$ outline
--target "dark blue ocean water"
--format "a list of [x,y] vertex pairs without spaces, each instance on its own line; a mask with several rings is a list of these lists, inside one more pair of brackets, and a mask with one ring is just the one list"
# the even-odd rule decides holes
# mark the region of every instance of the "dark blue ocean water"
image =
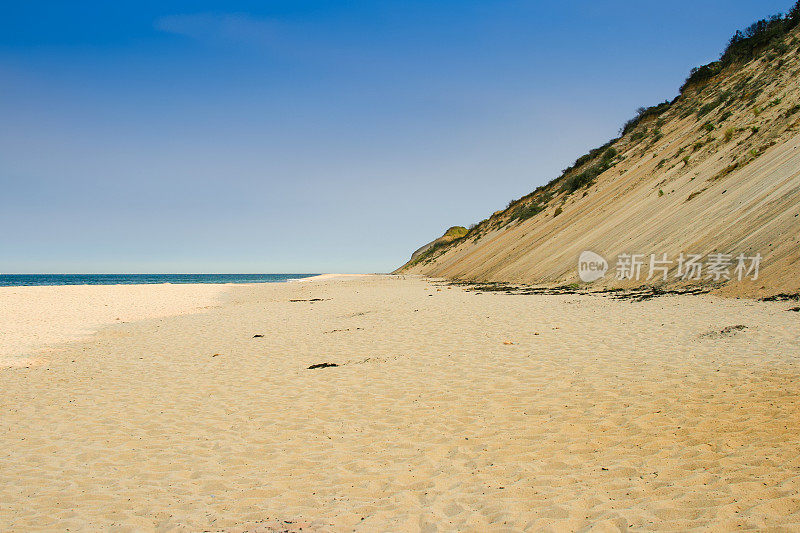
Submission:
[[106,285],[129,284],[155,284],[166,283],[181,284],[204,283],[218,284],[225,283],[261,283],[280,282],[308,277],[316,274],[0,274],[0,286],[31,286],[54,285]]

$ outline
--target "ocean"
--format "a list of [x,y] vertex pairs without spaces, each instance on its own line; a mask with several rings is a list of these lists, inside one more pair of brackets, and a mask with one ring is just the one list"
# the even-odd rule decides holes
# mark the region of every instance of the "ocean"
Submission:
[[304,278],[317,274],[0,274],[0,286],[36,286],[59,285],[97,285],[160,284],[164,283],[181,284],[188,284],[205,283],[212,284],[235,283],[272,283]]

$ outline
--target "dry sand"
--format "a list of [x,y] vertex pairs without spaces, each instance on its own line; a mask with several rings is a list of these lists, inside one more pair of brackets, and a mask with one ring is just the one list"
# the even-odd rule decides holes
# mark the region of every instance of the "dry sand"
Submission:
[[[200,313],[107,326],[85,341],[42,353],[43,365],[0,369],[0,530],[269,530],[394,531],[653,530],[800,529],[800,411],[797,362],[800,355],[800,324],[790,305],[704,296],[664,297],[642,302],[620,301],[600,296],[530,296],[467,292],[419,279],[373,277],[229,287],[224,305]],[[41,289],[57,300],[66,288]],[[341,366],[308,370],[309,365],[326,362]]]
[[0,366],[29,364],[33,361],[27,356],[36,350],[75,340],[92,333],[101,325],[118,322],[124,322],[196,312],[215,305],[226,289],[226,285],[202,284],[185,285],[175,284],[160,284],[156,285],[97,285],[0,287]]

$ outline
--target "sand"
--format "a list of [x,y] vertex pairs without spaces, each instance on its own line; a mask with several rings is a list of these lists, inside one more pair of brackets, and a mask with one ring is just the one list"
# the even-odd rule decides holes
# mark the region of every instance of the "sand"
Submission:
[[25,366],[34,361],[29,356],[38,349],[75,340],[92,333],[104,324],[124,322],[196,312],[215,305],[226,289],[226,285],[202,284],[185,285],[175,284],[159,284],[155,285],[96,285],[0,287],[0,366],[17,365]]
[[[61,530],[314,531],[555,531],[800,529],[800,411],[797,362],[800,355],[800,323],[787,302],[761,302],[705,296],[668,296],[642,302],[622,301],[596,295],[528,296],[470,292],[424,280],[374,277],[228,287],[221,304],[198,313],[108,325],[84,341],[36,352],[42,364],[0,369],[0,531]],[[41,290],[56,301],[68,290],[54,287]],[[328,362],[340,366],[308,370],[309,365]]]

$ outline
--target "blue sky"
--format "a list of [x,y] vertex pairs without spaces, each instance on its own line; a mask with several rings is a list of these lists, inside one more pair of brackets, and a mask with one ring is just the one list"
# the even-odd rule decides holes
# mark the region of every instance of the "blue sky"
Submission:
[[82,2],[5,2],[0,23],[0,219],[0,272],[386,272],[405,262],[410,252],[455,224],[469,225],[553,178],[580,155],[611,138],[637,107],[673,98],[690,68],[717,58],[732,33],[759,18],[788,9],[792,1],[751,0],[646,2],[626,0],[558,2],[512,1],[434,1]]

